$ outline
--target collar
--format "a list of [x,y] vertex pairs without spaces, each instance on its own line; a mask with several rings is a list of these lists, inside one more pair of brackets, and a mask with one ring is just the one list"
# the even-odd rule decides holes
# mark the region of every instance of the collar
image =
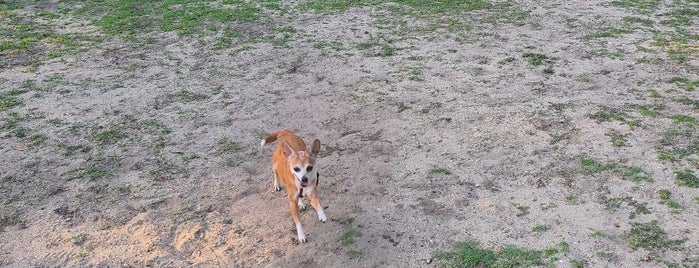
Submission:
[[[303,198],[303,190],[304,188],[302,187],[300,188],[299,189],[299,194],[298,196],[299,198]],[[320,175],[321,174],[317,173],[316,184],[317,187],[318,183]]]

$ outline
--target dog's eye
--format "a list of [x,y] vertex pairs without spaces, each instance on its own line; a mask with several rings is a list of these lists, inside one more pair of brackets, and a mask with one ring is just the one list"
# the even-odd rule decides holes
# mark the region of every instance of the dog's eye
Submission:
[[311,172],[311,171],[313,168],[313,166],[308,166],[306,169],[307,172]]
[[299,167],[295,167],[294,170],[294,171],[299,172],[300,172],[300,168]]

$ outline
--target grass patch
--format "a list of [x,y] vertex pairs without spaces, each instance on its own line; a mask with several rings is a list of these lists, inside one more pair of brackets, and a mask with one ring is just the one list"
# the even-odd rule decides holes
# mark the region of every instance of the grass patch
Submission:
[[695,188],[699,188],[699,178],[695,175],[693,171],[687,169],[683,171],[677,171],[674,173],[676,180],[676,184],[680,186]]
[[537,224],[539,225],[535,225],[532,229],[532,232],[543,232],[547,231],[551,229],[551,227],[552,226],[543,224],[545,225]]
[[694,81],[690,81],[688,78],[682,77],[673,77],[667,82],[675,84],[683,88],[688,91],[692,91],[699,87],[699,80]]
[[650,173],[644,170],[643,168],[635,166],[628,166],[618,163],[614,162],[604,163],[600,163],[592,158],[587,157],[585,158],[581,158],[580,162],[583,172],[591,174],[593,173],[606,172],[610,172],[619,176],[624,180],[628,180],[639,183],[640,182],[652,182],[654,181]]
[[659,0],[619,0],[617,1],[613,1],[609,4],[612,6],[620,7],[629,9],[642,14],[648,14],[653,12],[657,10],[659,5],[662,2]]
[[355,243],[355,242],[354,238],[358,237],[362,237],[363,234],[360,231],[352,229],[349,229],[344,233],[340,236],[339,240],[340,242],[343,246],[347,246]]
[[628,135],[621,134],[616,131],[612,131],[606,135],[611,138],[611,142],[614,147],[622,147],[629,146],[627,138],[626,138]]
[[270,6],[264,4],[269,1],[236,2],[226,1],[222,3],[203,1],[180,0],[168,1],[115,0],[102,2],[88,2],[74,12],[78,14],[87,16],[108,35],[132,37],[139,34],[160,31],[168,32],[174,31],[182,35],[190,35],[213,29],[217,32],[222,24],[232,22],[244,23],[258,21],[263,13],[263,9]]
[[598,122],[603,122],[618,121],[623,122],[633,127],[640,125],[637,121],[627,120],[628,115],[624,112],[618,109],[611,108],[606,106],[602,106],[600,110],[589,116]]
[[597,201],[601,204],[604,205],[606,210],[614,211],[620,208],[622,204],[626,203],[630,207],[634,209],[629,215],[629,219],[634,219],[637,215],[642,214],[650,214],[651,212],[646,203],[640,203],[632,198],[627,196],[628,197],[615,197],[611,198],[603,197]]
[[440,251],[433,253],[433,257],[441,261],[445,266],[452,267],[527,267],[544,265],[546,261],[541,251],[524,249],[512,246],[506,246],[496,252],[486,249],[481,248],[477,242],[471,242],[458,243],[451,251]]
[[437,167],[438,168],[433,168],[431,171],[432,174],[439,174],[448,175],[452,174],[451,171],[445,168]]
[[642,115],[652,117],[656,117],[658,114],[659,116],[659,110],[661,110],[665,107],[659,106],[661,107],[651,107],[644,105],[640,106],[639,106],[637,110]]
[[234,152],[242,148],[239,144],[228,137],[222,137],[216,142],[217,148],[216,146],[216,151],[220,154],[229,153]]
[[204,94],[199,93],[195,93],[185,90],[181,90],[178,94],[180,101],[185,103],[190,102],[203,100],[207,98],[208,98],[208,96]]
[[621,238],[629,243],[629,247],[634,250],[641,248],[648,250],[655,254],[669,250],[680,250],[683,244],[687,239],[674,240],[670,239],[662,228],[658,226],[656,220],[648,223],[631,223],[631,229],[623,234]]
[[127,137],[127,135],[122,131],[121,127],[111,124],[105,127],[100,127],[90,133],[90,140],[100,145],[112,144],[118,141]]
[[493,7],[488,1],[481,0],[459,1],[434,1],[412,0],[392,0],[388,1],[370,0],[311,0],[305,2],[301,7],[302,10],[311,10],[315,12],[325,13],[338,12],[343,12],[352,7],[357,7],[375,5],[379,5],[386,2],[393,2],[409,8],[413,11],[419,14],[425,15],[443,13],[456,13]]
[[538,66],[544,63],[544,61],[548,59],[548,57],[547,56],[543,54],[533,53],[525,53],[521,56],[526,59],[527,59],[529,64],[533,66]]
[[692,126],[696,125],[697,123],[696,119],[694,117],[686,115],[673,115],[669,118],[673,119],[674,122],[678,124],[680,124],[684,123],[689,125]]

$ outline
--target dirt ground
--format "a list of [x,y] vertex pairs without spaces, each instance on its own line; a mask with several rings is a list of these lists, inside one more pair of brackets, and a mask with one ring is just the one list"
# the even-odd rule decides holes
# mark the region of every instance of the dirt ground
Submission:
[[[556,254],[551,267],[624,267],[699,266],[699,190],[679,180],[681,174],[692,176],[699,167],[699,142],[696,121],[699,115],[699,65],[698,50],[699,16],[687,15],[680,26],[665,21],[679,20],[678,10],[699,11],[697,1],[677,2],[639,1],[656,6],[626,6],[624,1],[524,1],[456,12],[424,13],[399,3],[357,5],[325,12],[301,9],[303,2],[279,2],[291,12],[270,12],[257,21],[228,23],[237,34],[227,39],[220,33],[199,36],[165,32],[144,33],[146,41],[106,35],[90,20],[72,17],[69,22],[41,21],[59,31],[106,36],[104,40],[83,50],[46,58],[44,49],[2,56],[0,122],[0,267],[437,267],[443,263],[432,255],[464,241],[475,241],[488,250],[508,245],[539,251],[566,242],[570,249]],[[259,147],[261,135],[282,128],[293,129],[308,142],[321,139],[319,194],[329,221],[320,223],[311,208],[301,214],[308,242],[298,243],[284,192],[272,192],[271,146]],[[628,237],[638,224],[653,223],[663,231],[648,239],[678,241],[679,246],[635,247]],[[25,15],[44,10],[55,12],[68,3],[27,5],[7,12]]]

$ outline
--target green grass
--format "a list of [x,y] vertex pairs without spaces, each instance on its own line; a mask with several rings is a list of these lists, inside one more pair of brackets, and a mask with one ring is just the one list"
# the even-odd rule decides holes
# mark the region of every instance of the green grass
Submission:
[[438,168],[433,168],[431,171],[432,174],[439,174],[448,175],[452,174],[451,171],[445,168],[437,167]]
[[605,209],[609,211],[614,211],[620,208],[622,204],[626,203],[628,207],[633,208],[629,215],[629,219],[634,219],[637,215],[642,214],[648,215],[652,211],[647,207],[647,203],[641,203],[633,199],[632,197],[627,196],[625,197],[615,197],[611,198],[603,197],[598,200],[599,203],[605,206]]
[[644,170],[643,168],[635,166],[627,166],[620,163],[613,162],[605,163],[600,163],[593,158],[586,157],[580,159],[582,171],[589,174],[603,172],[610,172],[619,176],[624,180],[628,180],[639,183],[640,182],[652,182],[654,181],[650,173]]
[[239,144],[228,137],[222,137],[216,142],[217,148],[216,146],[216,150],[219,154],[232,153],[242,148]]
[[699,178],[695,175],[693,171],[687,169],[682,171],[677,171],[674,173],[676,180],[676,184],[680,186],[695,188],[699,188]]
[[544,265],[546,261],[541,251],[524,249],[512,246],[508,246],[504,247],[497,253],[491,250],[481,248],[477,242],[464,242],[457,244],[451,251],[440,251],[433,253],[433,257],[439,260],[447,267],[528,267]]
[[664,230],[659,225],[658,227],[656,220],[648,223],[631,223],[631,229],[623,233],[622,237],[628,244],[631,249],[635,250],[641,248],[651,251],[653,253],[663,252],[667,250],[680,250],[686,239],[673,240],[668,238],[668,237]]
[[673,83],[683,88],[688,91],[692,91],[698,87],[699,87],[699,80],[694,81],[690,81],[688,78],[684,77],[673,77],[667,82],[672,83]]
[[624,34],[631,33],[631,31],[627,29],[608,27],[610,28],[605,28],[600,31],[590,34],[586,35],[584,38],[588,39],[605,38],[615,38],[620,36]]
[[626,119],[630,116],[624,112],[619,109],[607,107],[608,106],[602,106],[599,111],[595,112],[595,113],[590,115],[590,118],[594,119],[599,122],[603,122],[618,121],[626,123],[632,126],[637,125],[637,122]]
[[343,246],[347,246],[355,243],[354,239],[358,237],[362,237],[363,234],[359,231],[354,229],[349,229],[344,233],[340,236],[339,240],[340,242]]
[[551,229],[551,227],[550,225],[546,225],[539,224],[532,227],[532,232],[543,232],[547,231]]
[[646,105],[642,105],[638,107],[638,110],[641,115],[652,117],[655,117],[659,115],[659,110],[661,110],[665,108],[661,106],[657,107],[651,107]]
[[667,189],[662,189],[658,191],[659,197],[662,200],[669,200],[671,197],[671,191]]
[[347,253],[348,258],[352,259],[359,258],[363,256],[363,253],[361,251],[353,250],[349,250]]
[[693,126],[697,124],[697,120],[694,117],[686,115],[681,115],[677,114],[679,115],[673,115],[669,118],[673,119],[674,122],[678,124],[682,124],[683,123],[688,125]]
[[97,128],[93,130],[90,134],[90,140],[100,145],[112,144],[118,141],[127,137],[127,136],[123,131],[121,127],[114,124],[111,124],[106,126]]
[[195,93],[185,90],[181,90],[178,94],[180,101],[185,103],[190,102],[199,101],[208,98],[208,96],[204,94],[200,93]]
[[[399,4],[403,7],[407,7],[419,14],[425,15],[443,13],[456,13],[473,10],[489,8],[494,6],[487,1],[481,0],[457,1],[438,1],[416,0],[391,0],[386,2],[391,2]],[[352,7],[373,6],[382,4],[385,1],[373,0],[308,0],[302,6],[302,10],[311,10],[315,12],[327,13],[336,12],[343,12]]]
[[258,21],[263,15],[263,10],[274,6],[268,4],[272,1],[230,2],[227,6],[221,3],[191,0],[153,1],[154,2],[135,0],[113,0],[111,1],[98,1],[88,2],[74,12],[78,15],[82,15],[92,19],[94,24],[100,27],[105,34],[130,37],[155,31],[176,32],[182,35],[191,35],[211,30],[218,31],[223,31],[220,25],[224,23],[233,22],[244,23]]
[[[100,37],[84,34],[59,34],[54,28],[59,27],[54,25],[60,23],[61,18],[54,14],[52,16],[44,10],[40,9],[33,13],[23,14],[18,14],[11,8],[7,9],[0,7],[0,34],[3,38],[0,41],[0,61],[9,65],[32,66],[44,60],[82,51],[94,44],[101,41]],[[40,24],[38,20],[45,20]],[[17,4],[19,9],[21,4]]]
[[593,231],[589,236],[595,238],[602,238],[607,236],[604,232],[597,230]]
[[614,147],[622,147],[629,146],[627,138],[626,139],[627,135],[621,134],[615,131],[606,134],[611,138],[611,142]]
[[617,1],[613,1],[609,4],[613,6],[626,8],[642,14],[647,14],[651,13],[655,11],[659,8],[660,0],[619,0]]
[[526,59],[527,59],[529,64],[533,66],[538,66],[544,63],[544,61],[548,59],[548,57],[546,55],[537,53],[525,53],[521,56]]

